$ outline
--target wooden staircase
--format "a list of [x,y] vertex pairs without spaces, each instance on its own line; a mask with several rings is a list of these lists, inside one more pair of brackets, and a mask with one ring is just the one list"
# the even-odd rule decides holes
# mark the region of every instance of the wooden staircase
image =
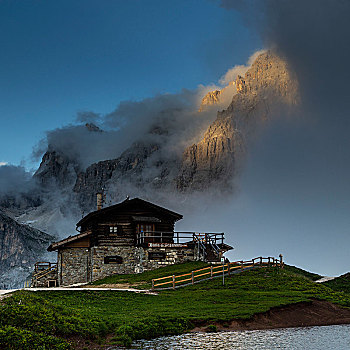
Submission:
[[57,286],[57,282],[58,278],[57,273],[58,269],[57,268],[57,263],[45,262],[36,262],[35,267],[34,274],[32,275],[31,282],[27,281],[25,283],[25,287],[40,287],[38,286],[48,287]]

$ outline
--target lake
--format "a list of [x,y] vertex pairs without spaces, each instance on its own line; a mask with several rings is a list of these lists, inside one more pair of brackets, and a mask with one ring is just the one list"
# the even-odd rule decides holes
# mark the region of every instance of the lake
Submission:
[[188,333],[183,335],[175,336],[163,337],[152,340],[145,340],[134,342],[131,349],[178,350],[191,350],[195,349],[212,350],[228,350],[232,349],[249,350],[263,350],[286,349],[297,350],[301,349],[306,350],[350,350],[350,325],[337,325],[333,326],[325,326],[309,327],[291,328],[268,330],[242,331],[236,331],[213,333]]

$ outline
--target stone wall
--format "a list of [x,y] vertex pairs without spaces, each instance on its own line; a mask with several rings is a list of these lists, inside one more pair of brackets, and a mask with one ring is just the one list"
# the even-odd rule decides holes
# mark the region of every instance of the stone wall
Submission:
[[[195,251],[190,248],[146,248],[146,249],[139,247],[113,247],[108,246],[104,247],[96,247],[92,248],[92,281],[96,280],[115,274],[129,274],[140,273],[147,270],[152,270],[157,268],[187,261],[191,261],[195,260]],[[118,256],[122,258],[123,262],[121,263],[112,263],[106,264],[104,258],[108,256]],[[152,259],[152,253],[159,253],[165,256],[161,259],[155,258]]]
[[[188,261],[192,261],[196,260],[195,253],[194,249],[188,248],[146,248],[145,260],[143,264],[143,270],[150,270],[178,263],[182,263]],[[152,259],[152,253],[165,253],[165,259]]]
[[[58,254],[58,282],[60,286],[65,286],[73,284],[95,281],[114,274],[129,274],[140,273],[144,271],[179,263],[196,260],[195,249],[185,247],[161,248],[146,248],[130,246],[122,246],[118,247],[108,246],[99,246],[88,249],[86,248],[70,248],[62,249]],[[112,257],[112,259],[117,258],[117,261],[106,261]]]
[[[145,253],[143,248],[130,246],[130,247],[123,246],[119,247],[106,246],[104,247],[101,246],[97,247],[92,247],[92,281],[97,280],[113,274],[131,274],[141,272],[140,268],[143,262]],[[117,256],[122,258],[122,263],[105,263],[105,257],[109,256]]]
[[91,275],[90,267],[91,259],[91,254],[90,249],[86,248],[67,248],[62,250],[58,254],[58,278],[60,286],[89,282],[91,279],[90,275]]

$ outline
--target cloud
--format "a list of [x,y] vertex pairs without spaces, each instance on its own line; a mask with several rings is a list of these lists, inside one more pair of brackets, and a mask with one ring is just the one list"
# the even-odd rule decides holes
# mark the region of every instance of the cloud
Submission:
[[[212,85],[208,87],[200,86],[194,90],[184,89],[178,93],[158,95],[138,101],[121,101],[116,109],[110,113],[103,115],[92,112],[79,112],[76,120],[80,123],[96,123],[104,132],[97,132],[83,125],[68,125],[64,127],[48,131],[45,139],[41,140],[33,151],[33,157],[38,160],[46,150],[54,150],[61,153],[84,169],[90,165],[99,161],[118,158],[123,152],[135,142],[155,143],[162,146],[162,152],[170,152],[180,154],[188,146],[196,142],[202,137],[205,130],[216,117],[217,110],[224,105],[216,106],[201,113],[198,113],[199,104],[206,92],[215,87]],[[224,103],[226,108],[233,95],[232,88],[228,100]]]
[[[251,199],[246,215],[255,218],[249,223],[241,223],[241,233],[259,230],[263,236],[270,237],[270,242],[277,241],[281,247],[285,246],[295,263],[307,265],[322,273],[345,272],[348,258],[348,247],[350,243],[348,232],[349,223],[348,219],[350,190],[349,175],[350,171],[350,120],[349,116],[350,104],[350,71],[349,67],[350,57],[350,1],[326,1],[310,0],[306,1],[262,0],[222,0],[221,5],[230,10],[239,11],[244,17],[248,27],[259,34],[266,48],[273,50],[279,55],[285,58],[297,77],[300,89],[301,105],[291,119],[275,118],[280,122],[271,124],[251,151],[248,166],[242,176],[243,195]],[[328,267],[322,266],[328,260]],[[319,258],[321,252],[323,260]]]
[[32,175],[29,171],[28,173],[23,166],[18,166],[3,164],[0,168],[0,195],[7,194],[13,194],[23,192],[27,192],[34,187],[34,183],[32,179]]
[[248,60],[246,65],[236,65],[227,71],[219,80],[219,82],[221,86],[225,86],[229,84],[230,82],[235,81],[238,76],[238,75],[243,76],[251,66],[259,55],[265,52],[267,50],[257,50],[253,55],[252,54]]

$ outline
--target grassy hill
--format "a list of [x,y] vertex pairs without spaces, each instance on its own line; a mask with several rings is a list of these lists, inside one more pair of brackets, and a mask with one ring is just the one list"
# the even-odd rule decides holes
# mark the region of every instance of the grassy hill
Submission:
[[[312,298],[328,301],[346,307],[350,307],[350,294],[335,291],[325,285],[313,283],[310,278],[305,277],[306,273],[292,267],[286,267],[285,269],[271,268],[262,268],[248,271],[226,278],[225,287],[220,279],[215,279],[180,289],[163,291],[156,295],[152,295],[113,291],[61,291],[29,292],[21,291],[3,300],[0,309],[0,348],[13,349],[68,349],[72,347],[67,342],[72,342],[73,346],[79,348],[88,348],[97,343],[118,343],[129,344],[133,339],[148,338],[170,334],[179,334],[191,329],[199,322],[209,324],[216,321],[227,322],[233,319],[247,319],[257,313],[266,311],[273,307],[308,301]],[[149,285],[150,279],[171,273],[186,272],[194,268],[193,263],[168,267],[164,269],[131,276],[114,276],[94,284],[118,283],[125,282]]]
[[325,282],[322,284],[336,291],[344,292],[346,293],[350,293],[350,273],[346,273],[346,274],[340,276],[332,280]]

